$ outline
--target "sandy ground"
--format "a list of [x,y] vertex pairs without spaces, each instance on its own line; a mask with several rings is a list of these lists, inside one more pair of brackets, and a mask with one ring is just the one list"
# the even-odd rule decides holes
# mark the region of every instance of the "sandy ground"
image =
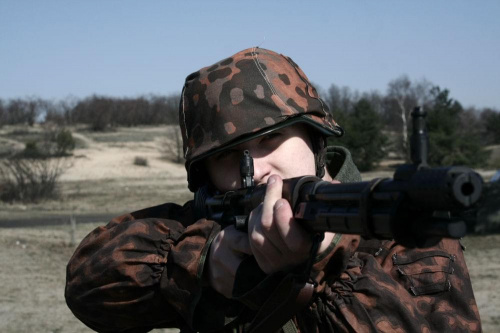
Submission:
[[[65,164],[67,168],[60,178],[59,190],[61,194],[58,199],[28,205],[20,203],[8,204],[0,202],[0,219],[20,219],[50,214],[70,216],[89,213],[106,215],[124,213],[166,202],[175,202],[182,203],[193,197],[187,189],[187,183],[184,165],[174,163],[167,159],[164,146],[166,145],[165,133],[171,129],[164,127],[148,127],[146,128],[136,128],[107,133],[76,132],[74,136],[77,140],[79,148],[75,149],[73,156],[66,159]],[[134,161],[137,156],[147,159],[148,166],[135,165]]]
[[466,246],[465,255],[477,304],[479,309],[484,332],[500,332],[500,286],[499,282],[500,278],[500,261],[499,257],[500,251],[500,235],[479,236],[469,236],[464,238],[463,243]]
[[[60,199],[31,204],[10,204],[0,203],[0,221],[22,219],[34,219],[53,216],[78,216],[83,214],[116,215],[169,201],[183,203],[193,195],[188,191],[184,166],[165,159],[165,134],[169,129],[164,127],[128,128],[108,133],[92,133],[80,129],[73,135],[79,141],[73,157],[67,160],[70,166],[61,178],[59,189],[61,194]],[[65,267],[76,245],[71,244],[70,229],[68,225],[21,228],[0,228],[0,279],[2,286],[0,297],[0,332],[86,332],[90,331],[73,316],[64,301]],[[500,332],[500,291],[498,284],[500,277],[500,235],[467,237],[463,241],[467,246],[466,256],[485,332]],[[100,219],[93,224],[78,224],[75,236],[77,243],[95,226],[107,222]],[[398,161],[388,161],[385,170],[364,174],[364,180],[376,177],[391,177],[393,172],[388,166]],[[22,144],[12,138],[0,137],[0,144],[8,143],[9,147],[23,148]],[[133,165],[137,156],[147,158],[148,166]],[[489,179],[494,171],[482,171],[484,179]]]
[[[162,157],[161,147],[164,142],[164,138],[154,138],[153,141],[141,142],[129,142],[125,144],[121,144],[95,141],[79,133],[74,136],[83,141],[87,148],[79,149],[74,153],[75,157],[71,159],[72,166],[61,176],[61,181],[91,181],[107,179],[122,179],[120,180],[143,178],[167,178],[176,182],[180,179],[184,179],[183,174],[185,170],[183,164],[178,164],[170,162]],[[134,165],[134,159],[137,157],[147,158],[148,166]],[[183,186],[188,182],[182,182]],[[146,130],[152,131],[156,128]]]

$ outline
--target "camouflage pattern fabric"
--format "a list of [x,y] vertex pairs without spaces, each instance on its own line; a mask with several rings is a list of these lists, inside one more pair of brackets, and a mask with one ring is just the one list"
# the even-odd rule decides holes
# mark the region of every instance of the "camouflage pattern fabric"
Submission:
[[317,92],[304,73],[291,58],[262,48],[252,48],[241,51],[230,57],[191,74],[186,79],[180,103],[179,116],[190,189],[194,192],[203,180],[194,164],[208,156],[231,146],[264,134],[271,130],[298,122],[307,123],[325,136],[341,136],[343,131],[333,119],[326,104],[320,98]]
[[[83,240],[68,263],[65,295],[68,306],[79,319],[92,329],[101,332],[145,332],[154,328],[178,327],[184,332],[230,332],[235,329],[243,332],[255,313],[253,308],[265,305],[273,287],[288,275],[284,272],[266,276],[258,268],[246,270],[249,279],[259,281],[238,300],[228,300],[210,288],[202,271],[210,243],[220,230],[218,224],[204,219],[194,222],[191,201],[182,207],[175,204],[166,204],[117,217],[106,226],[97,228]],[[311,275],[316,283],[315,294],[310,304],[292,319],[299,332],[481,332],[480,320],[461,246],[457,240],[443,240],[436,246],[424,249],[408,249],[393,241],[363,240],[354,235],[344,235],[335,238],[330,250],[315,259]]]
[[84,238],[67,265],[67,279],[65,295],[68,306],[79,319],[89,327],[100,332],[146,332],[156,327],[185,327],[187,322],[192,322],[193,310],[190,305],[196,304],[202,289],[200,281],[207,252],[211,242],[220,229],[220,225],[203,219],[193,224],[191,204],[189,203],[183,207],[173,204],[166,204],[123,215],[114,219],[104,227],[97,228]]
[[[317,298],[309,308],[303,310],[295,319],[300,331],[309,332],[481,332],[479,316],[461,246],[457,240],[444,239],[433,248],[417,249],[408,249],[392,241],[362,240],[354,256],[350,257],[344,270],[336,280],[331,280],[331,274],[323,272],[324,277],[318,279]],[[343,242],[355,242],[357,236],[342,235]],[[331,265],[331,259],[327,265]]]

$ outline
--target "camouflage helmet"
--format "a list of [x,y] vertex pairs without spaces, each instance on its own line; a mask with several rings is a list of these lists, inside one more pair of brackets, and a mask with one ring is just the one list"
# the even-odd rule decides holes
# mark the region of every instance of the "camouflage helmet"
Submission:
[[300,122],[310,125],[323,136],[341,136],[343,132],[330,115],[327,105],[320,99],[317,92],[304,73],[292,59],[269,50],[254,47],[239,52],[232,56],[187,76],[182,93],[179,110],[179,121],[182,133],[184,154],[188,176],[189,189],[193,192],[206,181],[206,175],[200,162],[207,157],[244,142],[266,134],[274,130]]

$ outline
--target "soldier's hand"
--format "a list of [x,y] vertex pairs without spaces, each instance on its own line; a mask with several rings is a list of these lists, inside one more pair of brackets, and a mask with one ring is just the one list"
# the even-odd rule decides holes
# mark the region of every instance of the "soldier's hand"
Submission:
[[[264,272],[268,274],[288,269],[304,262],[309,258],[312,241],[311,235],[303,228],[299,224],[293,217],[293,213],[288,201],[282,198],[282,191],[283,183],[281,178],[277,175],[272,175],[268,180],[264,202],[251,212],[249,220],[249,237],[251,250],[259,266]],[[330,233],[326,233],[325,238],[320,247],[320,251],[324,250],[330,243],[334,234]]]
[[210,285],[218,292],[228,298],[231,298],[237,268],[246,256],[252,254],[251,252],[247,234],[236,230],[233,226],[229,226],[221,231],[212,242],[209,252],[208,261],[208,274]]

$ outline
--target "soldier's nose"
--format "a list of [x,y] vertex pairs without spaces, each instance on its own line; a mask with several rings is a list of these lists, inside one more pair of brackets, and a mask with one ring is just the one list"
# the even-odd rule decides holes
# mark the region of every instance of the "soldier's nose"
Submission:
[[271,174],[271,169],[270,165],[266,161],[265,157],[261,157],[263,158],[254,158],[254,177],[255,185],[266,183],[268,178]]

